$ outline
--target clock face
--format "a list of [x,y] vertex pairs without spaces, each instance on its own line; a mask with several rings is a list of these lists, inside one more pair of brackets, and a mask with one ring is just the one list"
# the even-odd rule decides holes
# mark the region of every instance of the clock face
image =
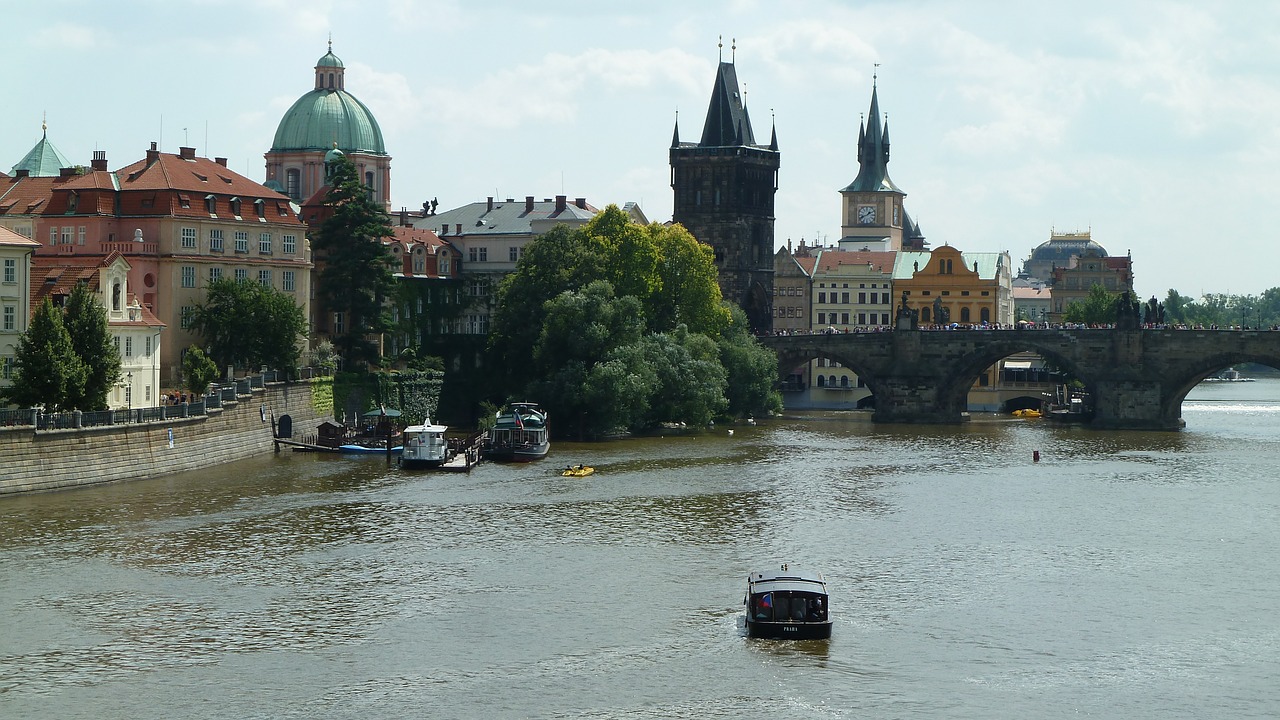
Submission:
[[857,216],[859,224],[869,224],[875,222],[876,214],[876,210],[874,206],[859,206]]

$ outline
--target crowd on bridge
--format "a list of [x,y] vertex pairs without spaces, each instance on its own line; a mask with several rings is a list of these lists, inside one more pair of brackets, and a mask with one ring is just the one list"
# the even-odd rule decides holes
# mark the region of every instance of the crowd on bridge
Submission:
[[[1023,320],[1013,324],[991,323],[965,324],[961,323],[939,324],[921,324],[916,329],[923,331],[985,331],[1008,330],[1061,330],[1116,329],[1115,323],[1034,322]],[[780,329],[767,332],[756,332],[757,336],[779,337],[817,335],[878,333],[894,331],[893,326],[863,326],[840,328],[830,326],[820,329]],[[1280,325],[1261,328],[1244,325],[1233,325],[1170,323],[1144,323],[1139,326],[1146,330],[1170,330],[1257,331],[1280,331]]]

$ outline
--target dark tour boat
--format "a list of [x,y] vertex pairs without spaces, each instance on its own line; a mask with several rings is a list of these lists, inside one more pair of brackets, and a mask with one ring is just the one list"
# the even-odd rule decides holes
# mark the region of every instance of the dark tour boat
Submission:
[[546,456],[550,447],[547,422],[547,413],[534,403],[520,402],[513,403],[496,415],[496,424],[489,432],[484,449],[485,456],[495,460],[526,462],[540,459]]
[[832,622],[828,605],[828,593],[824,577],[819,573],[789,568],[786,563],[777,571],[754,572],[749,575],[747,593],[743,601],[746,606],[746,627],[748,636],[754,638],[789,639],[827,639],[831,636]]

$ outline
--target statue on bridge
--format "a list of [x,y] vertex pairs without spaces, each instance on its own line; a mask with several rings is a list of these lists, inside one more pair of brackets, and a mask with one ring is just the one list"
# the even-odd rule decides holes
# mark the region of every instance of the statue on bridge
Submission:
[[1154,294],[1147,303],[1144,318],[1145,323],[1152,324],[1163,325],[1165,321],[1165,309],[1162,303],[1158,302]]
[[934,322],[939,325],[946,325],[950,323],[949,310],[943,303],[940,297],[934,299],[933,308]]
[[1117,298],[1116,305],[1116,329],[1129,330],[1135,330],[1140,327],[1142,320],[1142,305],[1130,292],[1126,291]]
[[903,290],[901,301],[896,314],[896,320],[895,329],[902,330],[914,330],[918,329],[918,311],[909,308],[907,303],[908,291]]

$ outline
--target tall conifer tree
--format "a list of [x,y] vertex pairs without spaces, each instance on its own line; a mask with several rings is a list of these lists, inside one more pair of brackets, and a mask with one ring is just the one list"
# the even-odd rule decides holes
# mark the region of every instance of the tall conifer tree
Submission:
[[322,265],[317,293],[324,309],[330,314],[341,313],[342,328],[333,327],[332,342],[344,361],[343,369],[353,369],[361,363],[376,364],[379,359],[378,335],[388,331],[391,325],[386,303],[394,280],[391,269],[395,261],[381,239],[393,236],[389,216],[371,198],[371,191],[360,182],[355,166],[343,155],[335,150],[326,157],[329,190],[325,202],[332,212],[312,241],[317,263]]
[[84,410],[105,410],[108,406],[108,397],[121,378],[121,358],[110,332],[106,311],[85,282],[75,284],[67,301],[65,312],[64,323],[74,351],[85,367],[85,379],[82,396],[67,399],[71,406]]
[[47,297],[34,315],[27,331],[19,340],[14,363],[13,385],[4,394],[9,401],[22,407],[42,406],[48,411],[58,412],[74,409],[73,399],[83,396],[86,373],[84,365],[73,349],[71,338],[64,324],[62,308],[56,308]]

